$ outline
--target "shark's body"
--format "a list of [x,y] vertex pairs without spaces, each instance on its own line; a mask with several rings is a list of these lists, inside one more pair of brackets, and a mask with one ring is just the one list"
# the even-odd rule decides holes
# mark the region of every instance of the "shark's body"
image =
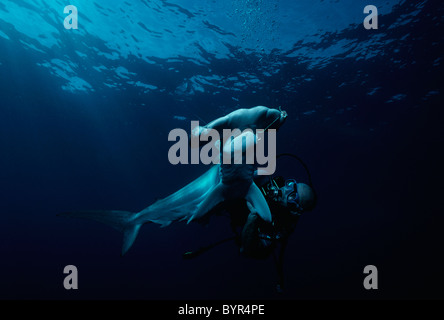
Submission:
[[90,211],[75,211],[62,213],[60,216],[64,216],[91,219],[104,223],[124,233],[122,255],[125,254],[132,245],[142,225],[149,222],[159,224],[163,227],[170,225],[174,221],[190,220],[200,204],[220,181],[219,166],[215,165],[198,178],[179,190],[167,197],[159,200],[137,213],[125,211],[108,210]]
[[[238,199],[245,199],[264,221],[271,222],[271,213],[267,203],[260,190],[253,181],[255,169],[253,164],[229,164],[215,165],[198,178],[171,195],[154,203],[141,211],[136,213],[124,211],[79,211],[63,213],[63,216],[92,219],[107,224],[124,233],[122,254],[126,253],[133,243],[142,225],[150,222],[166,226],[175,221],[185,220],[189,222],[193,220],[201,219],[219,204],[227,200]],[[240,109],[233,112],[228,115],[215,120],[205,127],[218,131],[225,129],[246,128],[256,127],[263,128],[269,128],[273,125],[278,128],[284,121],[286,116],[282,117],[282,111],[259,106],[249,109]],[[246,139],[250,142],[244,143],[243,138],[254,134],[247,132],[225,142],[221,150],[221,157],[224,152],[231,155],[231,151],[241,150],[243,156],[255,143],[255,139]]]

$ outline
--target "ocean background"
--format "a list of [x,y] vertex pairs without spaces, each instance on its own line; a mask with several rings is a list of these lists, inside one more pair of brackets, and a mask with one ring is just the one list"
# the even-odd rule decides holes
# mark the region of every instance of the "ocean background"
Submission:
[[[444,298],[443,264],[443,98],[444,8],[441,1],[349,0],[167,0],[70,0],[1,0],[0,13],[0,299],[356,299]],[[203,165],[171,165],[168,161],[168,132],[179,127],[189,131],[191,119],[208,122],[238,108],[260,105],[285,109],[290,117],[278,133],[277,151],[298,154],[309,166],[319,199],[317,209],[302,216],[288,246],[285,261],[285,293],[275,293],[276,275],[273,260],[258,261],[242,258],[233,242],[222,245],[193,260],[183,260],[181,254],[231,235],[227,217],[213,217],[208,226],[180,223],[164,228],[145,224],[130,251],[121,258],[122,234],[97,222],[56,217],[57,213],[73,210],[102,209],[138,211],[184,186],[209,168]],[[277,173],[307,182],[305,170],[290,158],[279,160]],[[63,267],[73,264],[79,270],[79,290],[63,289]],[[379,30],[365,30],[363,8],[370,3],[379,9]],[[79,30],[64,30],[64,6],[72,4],[79,9]],[[376,265],[379,273],[379,289],[367,291],[363,286],[365,265]]]

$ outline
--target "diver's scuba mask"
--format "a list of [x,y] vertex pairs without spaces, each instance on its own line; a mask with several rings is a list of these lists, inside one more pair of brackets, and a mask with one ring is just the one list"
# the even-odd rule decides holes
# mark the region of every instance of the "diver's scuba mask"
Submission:
[[297,191],[297,184],[296,180],[292,179],[287,179],[284,184],[280,187],[276,180],[276,179],[271,178],[269,183],[264,191],[264,195],[276,202],[283,202],[288,209],[299,214],[303,213],[303,209],[299,202],[299,194]]
[[297,184],[296,180],[292,179],[289,179],[285,181],[285,185],[280,189],[281,195],[281,197],[285,199],[284,202],[286,202],[287,206],[291,211],[295,211],[299,213],[303,213],[303,209],[299,202],[300,199],[299,194],[297,190]]

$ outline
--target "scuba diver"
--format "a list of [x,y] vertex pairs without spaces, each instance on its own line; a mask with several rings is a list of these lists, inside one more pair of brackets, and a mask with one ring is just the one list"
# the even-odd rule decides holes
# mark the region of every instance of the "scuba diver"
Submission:
[[200,248],[195,251],[186,252],[183,256],[186,259],[194,258],[218,245],[229,241],[234,240],[240,249],[240,253],[247,258],[258,259],[266,259],[272,255],[275,263],[278,277],[276,289],[279,293],[283,292],[283,286],[284,280],[283,269],[284,253],[290,236],[293,232],[299,219],[302,214],[313,210],[316,205],[317,197],[309,175],[310,185],[303,183],[299,183],[294,179],[285,179],[281,176],[273,178],[271,177],[266,177],[266,181],[261,184],[258,177],[256,181],[268,204],[272,215],[272,220],[270,224],[260,218],[256,210],[246,201],[226,202],[220,212],[226,212],[230,215],[231,227],[235,236],[222,240],[205,247]]
[[272,213],[272,223],[265,223],[258,216],[254,209],[250,208],[250,212],[241,233],[241,245],[240,252],[246,257],[258,259],[264,259],[272,254],[276,265],[278,276],[278,281],[277,288],[278,292],[282,292],[284,279],[283,272],[283,263],[284,253],[290,236],[293,232],[300,216],[306,212],[312,211],[316,204],[316,195],[312,187],[304,183],[298,183],[293,179],[289,179],[285,180],[281,177],[273,178],[265,185],[261,187],[262,190]]

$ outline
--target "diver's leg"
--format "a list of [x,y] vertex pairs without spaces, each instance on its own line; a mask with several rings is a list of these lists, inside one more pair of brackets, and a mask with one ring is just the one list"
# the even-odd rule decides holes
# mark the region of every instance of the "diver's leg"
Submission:
[[288,243],[288,238],[286,238],[282,241],[278,256],[274,255],[274,258],[276,266],[278,277],[278,282],[276,288],[279,293],[282,293],[284,288],[284,283],[283,266],[284,254],[286,247]]
[[245,198],[255,209],[260,217],[265,221],[267,222],[271,222],[272,220],[271,213],[268,205],[264,197],[259,188],[258,188],[254,182],[253,182],[250,187],[248,192]]
[[219,183],[212,189],[206,197],[198,206],[195,213],[194,213],[188,221],[188,223],[203,216],[207,213],[217,205],[223,201],[224,201],[224,196],[223,196],[225,188],[227,188],[221,183]]
[[241,246],[240,253],[246,257],[250,258],[259,259],[264,259],[268,257],[270,253],[270,246],[265,243],[260,237],[259,230],[259,226],[261,219],[258,215],[254,208],[249,215],[242,231],[241,238]]

